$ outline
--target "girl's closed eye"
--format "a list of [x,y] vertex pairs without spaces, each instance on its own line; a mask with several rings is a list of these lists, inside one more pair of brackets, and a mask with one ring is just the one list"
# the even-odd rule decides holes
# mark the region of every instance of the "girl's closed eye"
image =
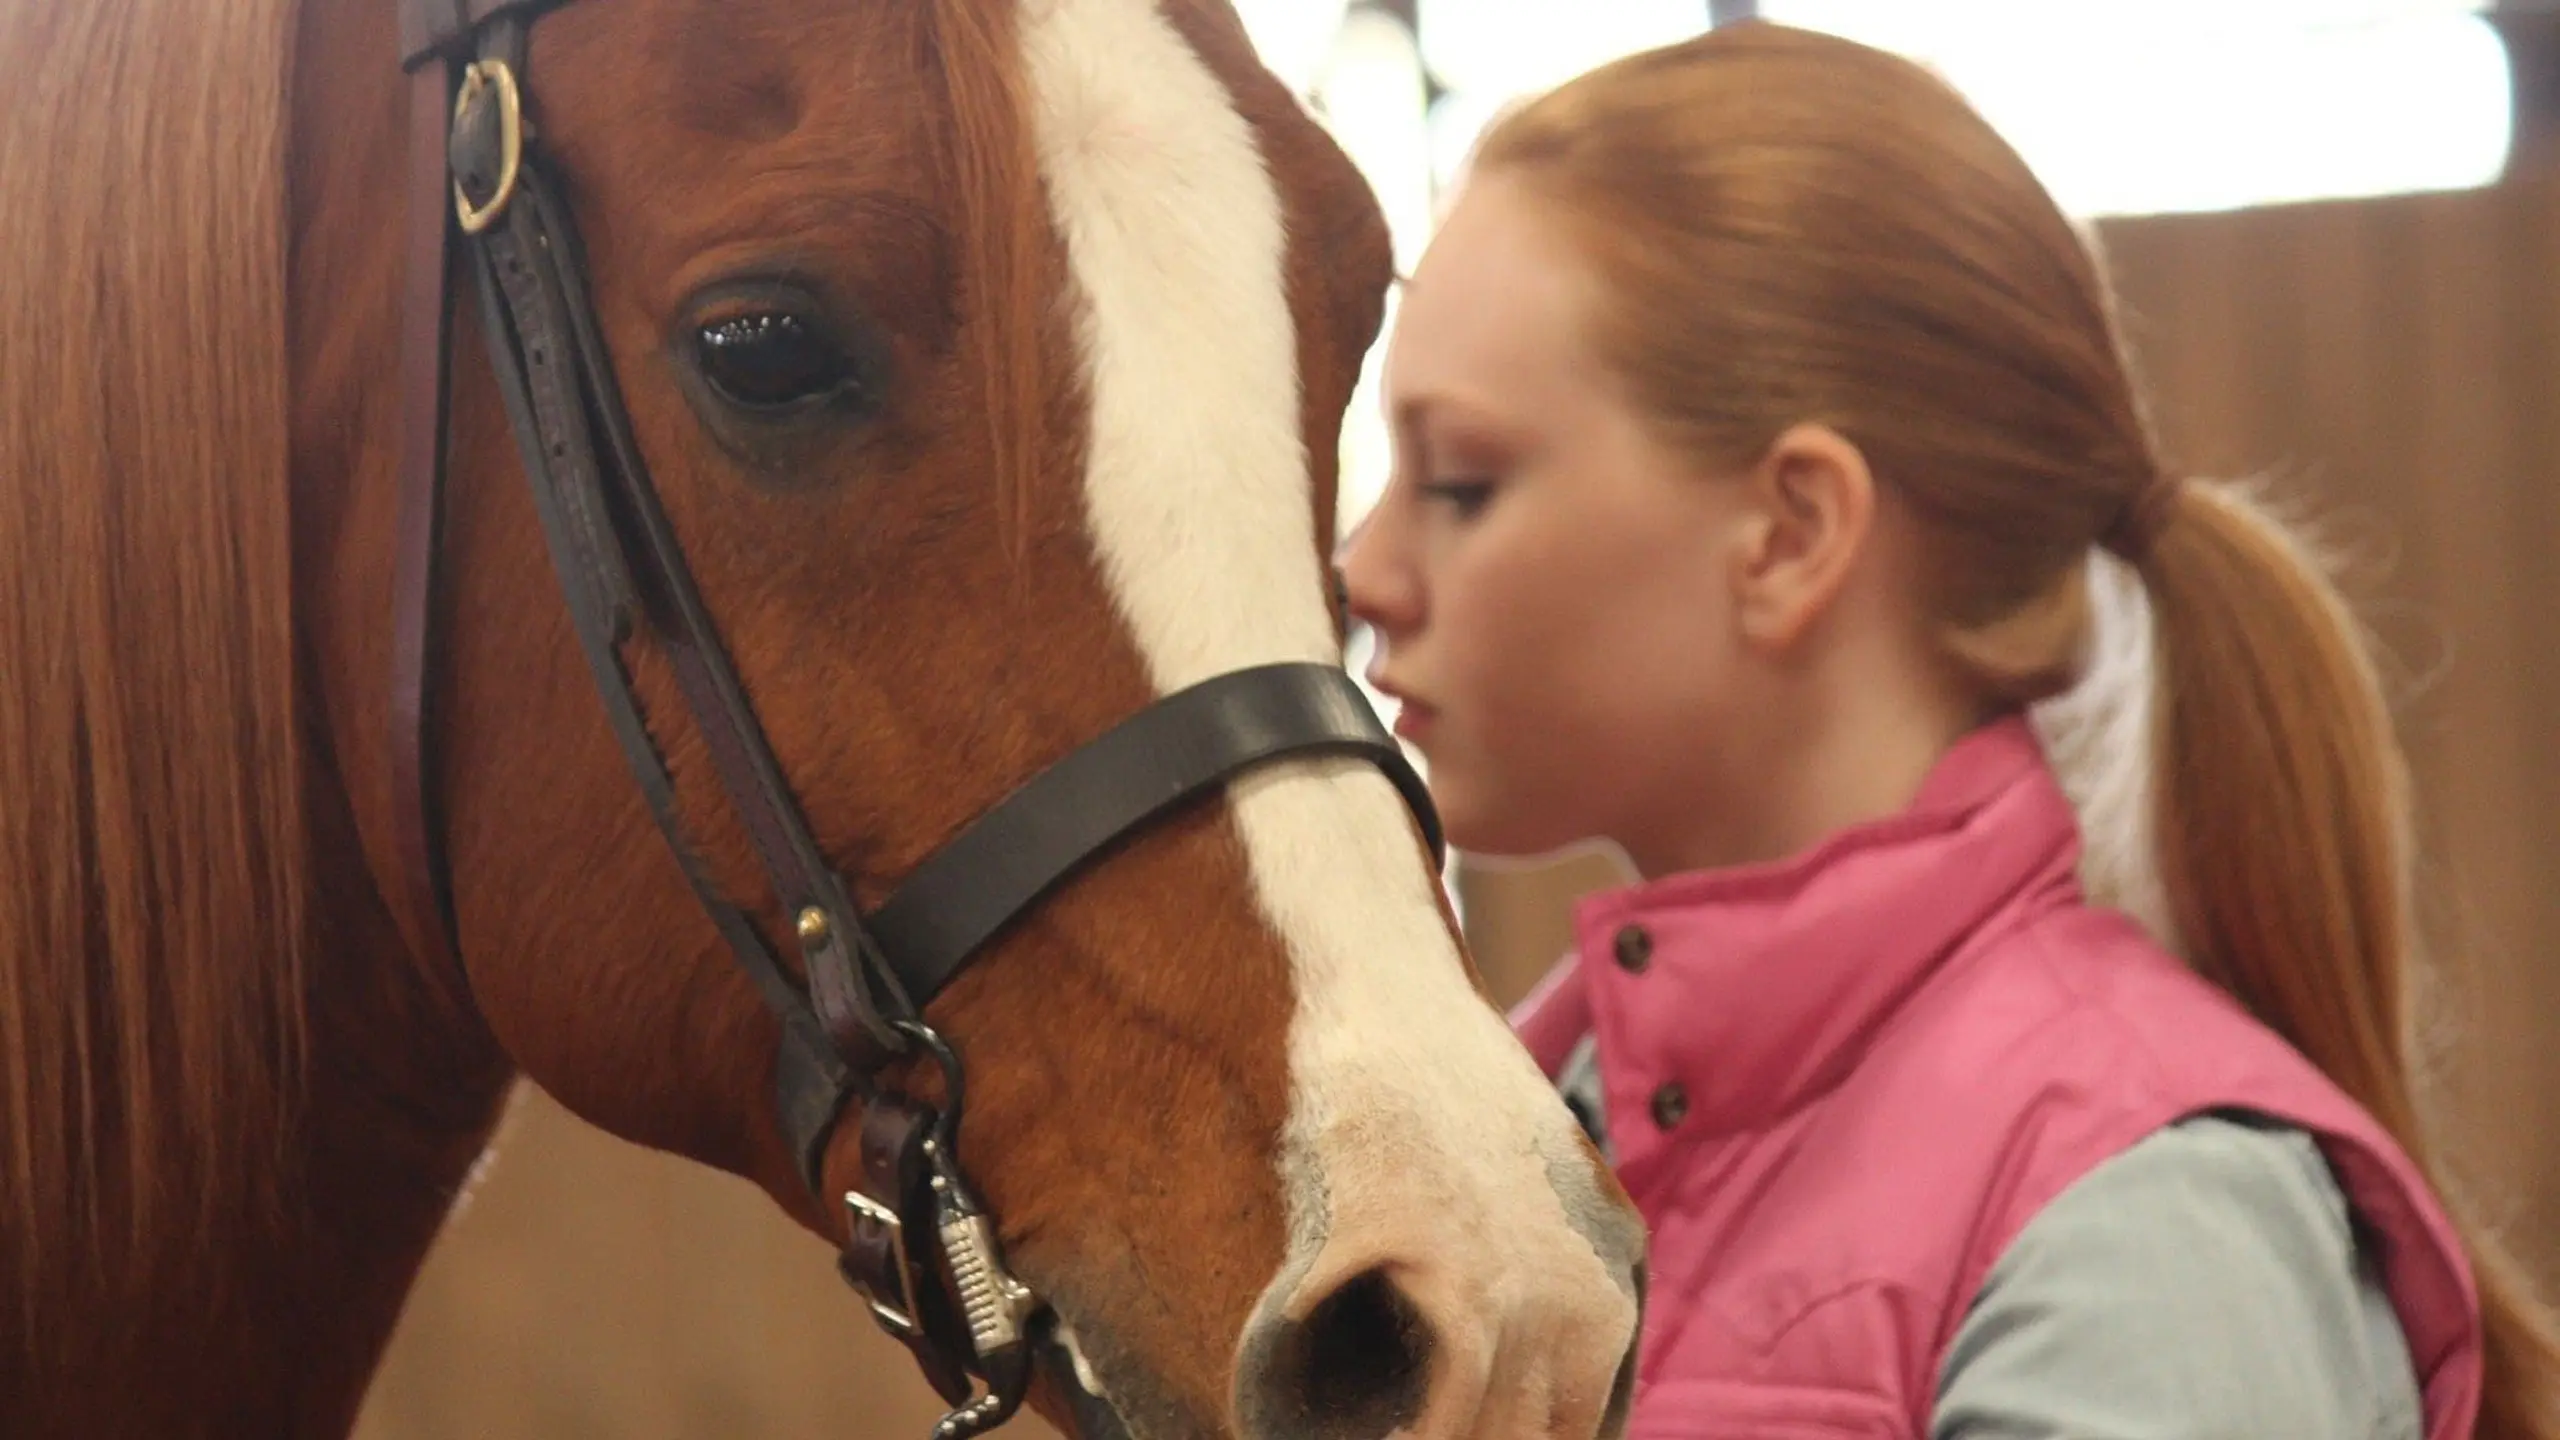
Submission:
[[1473,519],[1485,509],[1493,495],[1495,487],[1492,480],[1481,477],[1462,477],[1424,482],[1417,489],[1427,503],[1444,506],[1461,520]]

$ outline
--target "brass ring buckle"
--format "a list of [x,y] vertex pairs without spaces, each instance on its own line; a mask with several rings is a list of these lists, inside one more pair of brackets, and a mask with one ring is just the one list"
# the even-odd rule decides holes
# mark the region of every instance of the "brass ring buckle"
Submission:
[[522,148],[521,96],[511,69],[503,60],[481,59],[466,68],[454,108],[457,121],[493,87],[500,109],[501,165],[495,191],[486,204],[475,207],[464,192],[458,177],[453,184],[460,229],[467,235],[480,235],[502,215],[517,188]]

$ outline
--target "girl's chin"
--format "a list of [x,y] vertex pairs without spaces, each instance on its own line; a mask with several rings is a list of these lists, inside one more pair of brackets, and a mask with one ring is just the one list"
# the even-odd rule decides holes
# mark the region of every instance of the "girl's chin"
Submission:
[[1433,774],[1433,788],[1450,849],[1465,856],[1470,865],[1479,868],[1508,868],[1529,867],[1549,862],[1566,853],[1584,849],[1594,842],[1569,826],[1524,824],[1518,815],[1491,816],[1469,807],[1456,787],[1443,793],[1438,773]]

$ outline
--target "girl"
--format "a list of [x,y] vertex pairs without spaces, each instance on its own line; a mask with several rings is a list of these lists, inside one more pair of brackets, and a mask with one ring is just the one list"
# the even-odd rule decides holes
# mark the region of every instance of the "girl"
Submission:
[[1635,1436],[2498,1438],[2549,1435],[2550,1328],[2488,1239],[2453,1222],[2436,1193],[2412,1104],[2401,1028],[2410,867],[2407,783],[2368,653],[2339,596],[2299,546],[2246,497],[2165,471],[2129,375],[2098,266],[2026,166],[1953,92],[1913,64],[1842,40],[1751,22],[1597,70],[1498,123],[1406,293],[1385,376],[1399,459],[1387,493],[1342,557],[1351,607],[1380,640],[1376,682],[1427,759],[1452,842],[1485,855],[1529,855],[1604,836],[1645,879],[1580,907],[1578,953],[1516,1017],[1528,1044],[1585,1102],[1653,1233],[1653,1277],[1632,1422]]

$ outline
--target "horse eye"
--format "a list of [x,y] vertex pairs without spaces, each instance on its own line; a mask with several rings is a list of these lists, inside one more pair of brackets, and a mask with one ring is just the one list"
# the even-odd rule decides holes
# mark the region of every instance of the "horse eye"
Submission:
[[759,311],[700,325],[695,335],[698,366],[709,386],[727,402],[750,411],[787,411],[833,397],[859,384],[858,368],[842,348],[806,317],[791,311]]

